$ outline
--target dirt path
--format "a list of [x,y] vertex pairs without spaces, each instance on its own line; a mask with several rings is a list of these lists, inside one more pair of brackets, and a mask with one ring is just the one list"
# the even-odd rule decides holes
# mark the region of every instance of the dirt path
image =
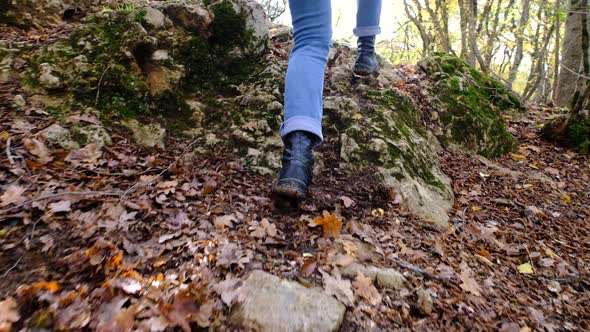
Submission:
[[[499,330],[506,331],[549,330],[589,330],[590,322],[590,159],[541,140],[535,125],[542,122],[543,112],[533,111],[519,119],[507,117],[507,122],[520,143],[519,151],[493,161],[449,151],[440,157],[446,173],[453,178],[456,200],[449,229],[441,229],[417,219],[396,204],[396,194],[381,188],[370,174],[352,174],[339,171],[336,139],[328,137],[322,148],[325,156],[322,174],[318,176],[311,197],[295,212],[276,211],[268,197],[272,178],[252,175],[226,150],[209,157],[195,157],[187,141],[169,141],[166,151],[142,151],[125,137],[112,132],[113,145],[102,150],[89,166],[73,167],[64,161],[69,154],[59,150],[51,151],[52,160],[44,164],[33,161],[30,147],[32,136],[53,123],[52,117],[38,109],[15,110],[10,104],[19,90],[9,83],[1,88],[0,138],[4,153],[0,159],[0,185],[5,189],[13,187],[0,210],[0,298],[14,297],[21,319],[14,325],[54,329],[147,327],[152,326],[208,327],[224,330],[232,326],[222,281],[246,276],[252,270],[261,269],[307,286],[323,286],[321,270],[344,269],[354,261],[377,267],[398,269],[407,279],[401,289],[393,290],[379,287],[377,295],[354,285],[354,305],[349,305],[341,330]],[[325,238],[321,227],[309,227],[310,220],[321,216],[324,210],[344,218],[338,239]]]

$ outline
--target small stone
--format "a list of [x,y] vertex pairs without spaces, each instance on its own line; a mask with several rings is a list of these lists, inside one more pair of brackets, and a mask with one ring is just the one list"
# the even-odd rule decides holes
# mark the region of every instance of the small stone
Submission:
[[56,89],[61,87],[62,85],[61,79],[58,76],[54,75],[54,68],[50,64],[46,63],[42,63],[39,67],[40,73],[38,80],[40,85],[47,89]]
[[26,101],[24,97],[22,95],[18,94],[19,95],[15,95],[13,99],[13,104],[17,109],[22,108],[26,106]]
[[426,315],[430,315],[432,313],[434,304],[433,301],[432,297],[429,291],[421,288],[422,289],[417,290],[418,300],[417,305],[421,312]]
[[279,102],[275,100],[267,107],[268,111],[275,112],[281,112],[283,109],[283,105]]
[[339,330],[345,314],[345,306],[319,288],[307,288],[295,282],[286,280],[262,271],[253,271],[238,290],[237,303],[233,306],[231,316],[232,322],[245,328],[257,331],[311,331],[326,332]]
[[166,22],[166,18],[164,14],[160,11],[154,8],[150,7],[145,7],[145,15],[143,19],[143,26],[147,29],[156,30],[160,29],[164,27]]
[[132,130],[136,143],[144,147],[155,147],[164,148],[164,141],[166,134],[166,130],[158,124],[150,124],[144,125],[140,123],[137,120],[133,119],[128,121],[123,122],[123,125]]
[[398,290],[402,288],[406,279],[401,273],[394,269],[386,268],[380,268],[373,266],[367,266],[358,263],[354,263],[344,267],[341,270],[342,275],[353,279],[359,272],[368,277],[372,282],[376,282],[379,287],[387,289],[393,289]]
[[40,132],[40,135],[48,141],[53,144],[58,145],[62,148],[68,150],[75,150],[80,148],[80,145],[72,139],[70,131],[64,128],[57,124],[53,124]]
[[156,50],[153,54],[152,53],[151,60],[156,61],[164,61],[169,59],[169,54],[167,50]]

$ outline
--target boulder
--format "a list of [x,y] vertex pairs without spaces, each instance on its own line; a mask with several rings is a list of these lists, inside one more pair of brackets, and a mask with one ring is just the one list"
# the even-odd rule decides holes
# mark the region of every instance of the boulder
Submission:
[[325,332],[338,331],[343,320],[346,308],[342,303],[318,288],[308,288],[296,282],[285,280],[271,274],[261,271],[253,271],[238,290],[238,299],[231,312],[231,321],[237,325],[255,331],[316,332]]

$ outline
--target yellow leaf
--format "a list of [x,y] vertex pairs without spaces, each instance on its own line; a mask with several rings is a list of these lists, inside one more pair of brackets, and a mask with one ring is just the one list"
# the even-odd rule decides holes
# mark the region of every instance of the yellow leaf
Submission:
[[352,115],[352,118],[355,120],[361,120],[363,117],[363,115],[359,113],[356,113]]
[[526,159],[526,156],[522,155],[523,154],[510,153],[511,158],[517,161],[521,161]]
[[473,212],[478,212],[482,210],[483,209],[479,206],[472,206],[471,209]]
[[552,259],[559,259],[560,257],[556,254],[555,254],[553,250],[549,248],[546,248],[545,250],[545,254]]
[[6,131],[2,131],[0,134],[0,139],[7,140],[10,136],[10,134]]
[[533,169],[538,170],[539,170],[539,167],[533,164],[529,164],[528,166]]
[[335,213],[331,214],[327,211],[323,211],[323,216],[313,219],[312,224],[316,226],[322,226],[324,236],[330,236],[336,238],[340,237],[340,233],[342,226],[342,219]]
[[532,332],[532,329],[530,327],[526,326],[525,326],[521,328],[519,332]]
[[532,265],[529,263],[525,263],[518,266],[518,271],[523,274],[532,274],[534,273]]
[[6,235],[7,235],[8,232],[7,229],[4,229],[0,230],[0,237],[2,237]]
[[381,208],[376,209],[372,210],[371,214],[375,217],[383,217],[384,215],[384,210]]
[[572,202],[572,198],[567,194],[565,193],[564,192],[561,198],[561,199],[564,203],[568,204]]

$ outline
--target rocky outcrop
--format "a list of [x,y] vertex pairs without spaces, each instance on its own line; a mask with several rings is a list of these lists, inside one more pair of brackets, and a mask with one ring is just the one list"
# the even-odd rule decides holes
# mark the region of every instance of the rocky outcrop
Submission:
[[33,26],[40,27],[45,27],[56,26],[63,22],[65,14],[69,11],[81,11],[88,10],[92,4],[96,3],[99,1],[87,0],[67,0],[63,1],[51,0],[0,0],[0,23],[7,23],[23,27],[29,27]]
[[[198,142],[196,152],[212,154],[222,145],[235,151],[251,171],[266,175],[274,175],[280,166],[282,143],[278,134],[283,118],[283,84],[292,37],[288,28],[275,26],[270,32],[273,48],[272,52],[267,52],[269,32],[263,10],[256,2],[248,0],[222,0],[203,5],[200,1],[161,2],[127,11],[105,11],[84,19],[82,26],[68,38],[43,48],[32,55],[22,82],[42,101],[59,113],[91,109],[99,113],[104,121],[122,124],[144,147],[163,148],[166,134],[183,135]],[[443,147],[456,146],[491,157],[510,150],[515,141],[504,127],[500,111],[521,108],[517,99],[504,90],[500,84],[452,56],[439,54],[420,63],[427,76],[425,88],[431,107],[425,110],[411,95],[396,87],[404,84],[395,68],[383,61],[379,76],[360,79],[353,75],[351,69],[355,59],[355,51],[345,44],[335,43],[329,56],[324,105],[324,123],[326,143],[337,148],[338,166],[343,172],[375,173],[384,186],[392,189],[405,207],[422,218],[444,226],[454,199],[449,177],[440,169],[437,156]],[[321,174],[322,163],[318,161],[315,173]],[[319,161],[324,160],[321,149],[317,153]]]

